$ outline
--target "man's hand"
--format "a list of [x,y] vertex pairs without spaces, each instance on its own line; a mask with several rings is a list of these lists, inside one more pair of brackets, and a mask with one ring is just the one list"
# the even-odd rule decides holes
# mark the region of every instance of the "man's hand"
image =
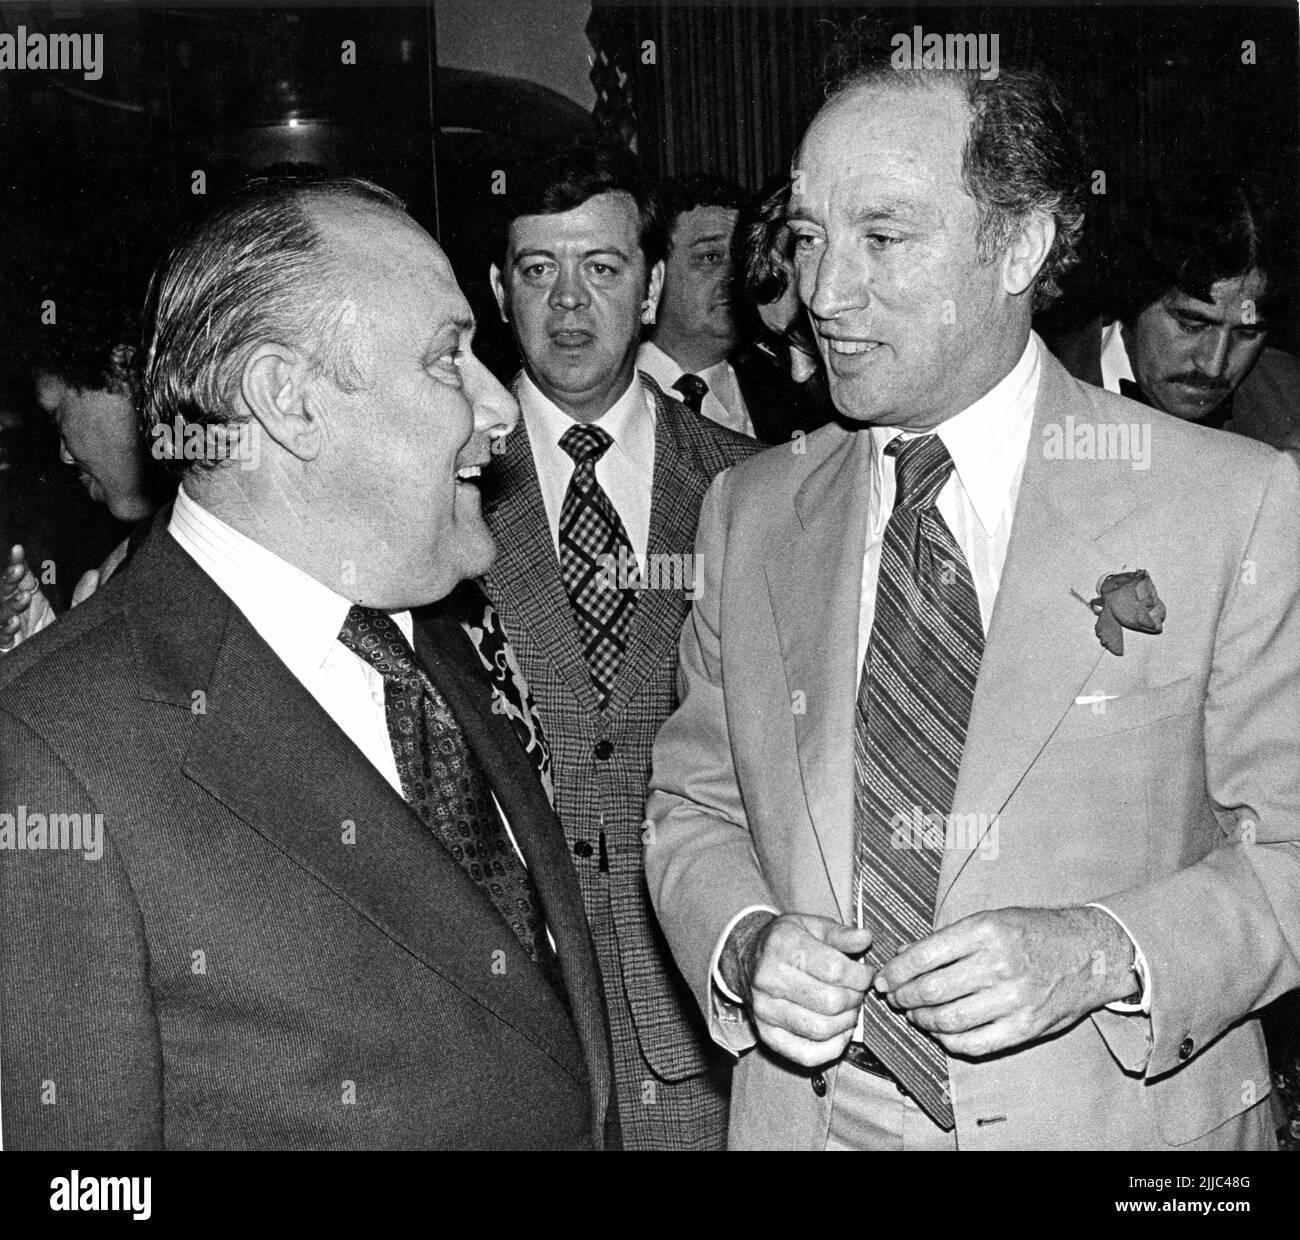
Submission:
[[1133,944],[1115,920],[1097,908],[1005,908],[971,915],[906,948],[878,971],[873,987],[921,1028],[931,1032],[949,1053],[982,1057],[1066,1028],[1100,1007],[1129,997],[1135,988]]
[[872,983],[872,969],[857,958],[871,945],[871,931],[851,928],[815,915],[754,913],[739,923],[724,946],[719,965],[724,981],[745,1000],[760,1039],[774,1051],[801,1065],[811,1068],[838,1059],[850,1040],[866,988]]
[[8,561],[0,575],[0,651],[12,650],[26,634],[22,631],[24,615],[28,610],[32,600],[39,588],[36,580],[26,563],[22,545],[13,545]]

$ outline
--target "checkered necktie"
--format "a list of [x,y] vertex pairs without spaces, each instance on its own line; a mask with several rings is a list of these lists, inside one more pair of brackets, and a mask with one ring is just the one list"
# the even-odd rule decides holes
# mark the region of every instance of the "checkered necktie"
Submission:
[[422,821],[488,898],[563,1000],[567,1001],[557,961],[548,941],[541,913],[541,903],[529,873],[510,840],[494,801],[488,778],[445,699],[415,661],[413,650],[388,614],[356,605],[350,609],[338,640],[383,676],[385,711],[390,740],[405,799]]
[[576,618],[580,640],[602,709],[607,705],[626,647],[626,637],[636,603],[635,588],[620,588],[621,574],[636,572],[635,556],[620,517],[595,476],[595,465],[613,443],[610,434],[600,427],[575,423],[562,436],[558,445],[576,462],[560,513],[559,536],[561,576]]
[[703,400],[709,390],[707,382],[697,375],[692,373],[684,373],[673,383],[673,388],[681,394],[684,403],[696,414],[701,413]]
[[[855,902],[875,937],[867,959],[877,967],[932,931],[942,847],[937,838],[917,839],[914,822],[946,824],[951,810],[984,641],[979,604],[966,560],[935,504],[954,466],[943,441],[931,434],[903,443],[896,437],[885,450],[896,458],[896,501],[884,533],[873,621],[858,697],[855,733]],[[863,1008],[866,1044],[939,1126],[954,1127],[945,1054],[941,1046],[869,990]]]

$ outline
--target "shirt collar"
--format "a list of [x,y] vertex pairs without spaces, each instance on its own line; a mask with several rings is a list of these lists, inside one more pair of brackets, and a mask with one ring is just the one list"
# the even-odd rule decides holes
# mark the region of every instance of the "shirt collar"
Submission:
[[[1031,332],[1024,351],[1013,369],[981,398],[937,427],[936,432],[952,457],[956,474],[986,534],[992,536],[1014,495],[1028,442],[1041,371],[1040,346],[1036,334]],[[872,441],[874,481],[878,486],[883,482],[883,451],[892,440],[902,434],[911,439],[917,435],[895,427],[873,426],[870,431]]]
[[[679,399],[681,394],[673,386],[682,375],[688,372],[674,358],[652,342],[646,341],[639,348],[637,358],[637,368],[646,371],[664,391]],[[724,359],[702,370],[693,372],[706,382],[711,392],[715,394],[731,371],[730,361]]]
[[1102,375],[1102,386],[1107,390],[1114,392],[1120,391],[1119,381],[1123,379],[1135,381],[1135,377],[1123,338],[1121,323],[1117,320],[1105,328],[1103,333],[1100,360]]
[[[183,485],[178,491],[169,525],[170,534],[241,611],[261,637],[301,683],[308,686],[334,648],[352,603],[348,600],[226,523],[190,496]],[[394,613],[392,617],[408,642],[412,642],[413,626],[409,611]]]
[[[653,472],[655,419],[654,406],[638,376],[634,373],[632,381],[618,400],[595,421],[614,440],[610,452],[616,452],[649,481]],[[518,389],[518,399],[530,441],[543,443],[568,460],[567,455],[558,447],[560,438],[577,421],[547,397],[524,371]]]

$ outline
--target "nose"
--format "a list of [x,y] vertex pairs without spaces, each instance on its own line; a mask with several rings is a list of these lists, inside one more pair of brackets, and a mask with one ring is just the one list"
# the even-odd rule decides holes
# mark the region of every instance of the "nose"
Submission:
[[1198,369],[1211,378],[1219,378],[1225,373],[1230,343],[1230,329],[1226,326],[1207,334],[1208,339],[1203,342],[1194,359]]
[[502,440],[515,428],[520,416],[519,407],[514,397],[476,356],[471,353],[464,370],[466,390],[474,415],[474,432],[476,436],[485,435],[493,441]]
[[75,459],[71,454],[66,444],[66,442],[61,436],[60,440],[59,451],[60,460],[67,465],[76,465],[77,463]]
[[815,320],[832,320],[846,311],[865,308],[870,302],[869,277],[859,256],[852,253],[848,245],[828,239],[819,256],[800,262],[800,295]]
[[553,308],[571,310],[585,304],[587,299],[587,291],[582,281],[580,272],[576,265],[562,264],[551,289],[550,303]]

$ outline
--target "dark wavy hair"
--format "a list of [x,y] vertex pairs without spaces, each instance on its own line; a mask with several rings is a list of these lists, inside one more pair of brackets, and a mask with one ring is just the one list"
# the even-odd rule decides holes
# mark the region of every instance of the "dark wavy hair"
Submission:
[[102,254],[81,254],[68,270],[52,277],[40,287],[39,303],[53,302],[53,320],[32,328],[32,371],[57,378],[77,391],[103,391],[129,395],[137,406],[140,398],[139,352],[140,336],[140,310],[147,282],[147,273],[106,267]]
[[791,237],[786,221],[791,189],[790,177],[783,174],[770,180],[741,209],[733,239],[733,269],[746,302],[755,306],[770,304],[784,295],[790,279],[789,264],[792,256]]
[[1276,203],[1241,173],[1200,167],[1163,184],[1137,205],[1121,235],[1110,283],[1113,294],[1107,309],[1117,318],[1128,322],[1176,289],[1201,301],[1210,301],[1213,284],[1258,270],[1268,279],[1264,309],[1281,299],[1291,263]]
[[507,179],[508,198],[497,246],[503,271],[508,261],[510,225],[520,216],[561,214],[576,208],[602,193],[626,192],[635,202],[639,218],[639,242],[648,274],[653,265],[665,257],[667,246],[667,231],[662,200],[656,188],[642,174],[634,158],[626,150],[607,141],[585,139],[530,162]]
[[950,81],[961,89],[972,116],[962,156],[962,184],[975,202],[978,215],[976,246],[981,261],[988,262],[1002,254],[1029,216],[1041,212],[1053,218],[1057,232],[1034,286],[1033,309],[1043,310],[1061,296],[1061,278],[1078,263],[1085,216],[1087,172],[1081,146],[1066,117],[1058,92],[1048,77],[1031,70],[1002,69],[995,79],[983,80],[976,70],[895,69],[877,54],[862,61],[840,53],[831,61],[835,67],[825,95],[830,101],[862,87],[924,89]]

